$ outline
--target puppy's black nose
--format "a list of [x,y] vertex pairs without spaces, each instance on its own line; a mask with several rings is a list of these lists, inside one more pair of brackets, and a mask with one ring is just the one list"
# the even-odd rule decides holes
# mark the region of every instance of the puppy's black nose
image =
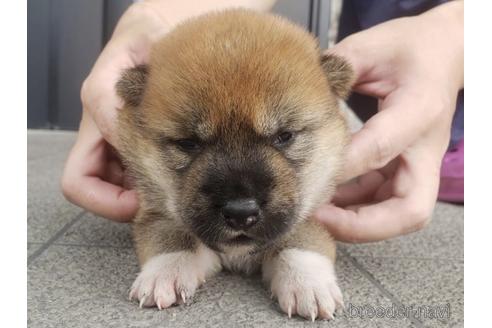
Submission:
[[240,199],[228,201],[222,208],[221,210],[227,224],[228,225],[235,230],[246,230],[253,226],[253,225],[257,223],[259,214],[259,207],[255,199]]

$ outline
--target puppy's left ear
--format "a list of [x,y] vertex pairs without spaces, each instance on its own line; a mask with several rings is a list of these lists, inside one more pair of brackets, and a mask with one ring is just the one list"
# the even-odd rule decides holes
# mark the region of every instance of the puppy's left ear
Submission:
[[350,64],[346,60],[341,57],[331,54],[322,54],[321,57],[321,65],[328,79],[331,88],[333,93],[337,96],[343,99],[346,99],[350,93],[353,84],[355,79],[355,75],[353,70]]
[[133,107],[137,107],[141,102],[145,88],[146,83],[148,74],[148,67],[145,65],[141,65],[133,68],[128,69],[124,71],[119,81],[117,82],[116,87],[117,94],[125,101],[125,104]]

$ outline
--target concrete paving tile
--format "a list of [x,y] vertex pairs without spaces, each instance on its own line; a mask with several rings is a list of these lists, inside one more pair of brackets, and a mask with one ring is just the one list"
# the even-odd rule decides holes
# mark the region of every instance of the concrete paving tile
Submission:
[[31,256],[40,246],[41,248],[42,243],[28,243],[27,246],[27,257]]
[[432,220],[428,226],[422,230],[411,234],[380,242],[364,244],[347,244],[339,243],[340,247],[346,250],[353,256],[388,257],[420,258],[453,259],[462,260],[464,257],[464,210],[463,206],[444,203],[437,203]]
[[[358,262],[370,272],[386,289],[390,291],[407,307],[413,305],[416,310],[419,306],[423,312],[427,310],[427,318],[422,311],[420,318],[426,327],[440,327],[463,326],[464,314],[463,310],[464,298],[464,264],[460,261],[433,259],[435,260],[424,260],[385,258],[355,258]],[[437,306],[440,306],[441,315],[444,315],[439,319],[429,317],[433,311],[437,311]],[[428,308],[421,307],[428,306]]]
[[[362,314],[355,311],[349,311],[349,309],[359,306],[367,306],[375,308],[381,307],[386,308],[391,308],[392,300],[388,299],[382,292],[373,285],[370,282],[347,258],[339,254],[337,259],[336,268],[339,285],[344,295],[344,301],[346,310],[336,317],[333,327],[412,327],[411,322],[405,318],[378,317],[369,315],[362,317],[358,316]],[[330,322],[330,327],[333,325]]]
[[53,157],[46,157],[30,160],[28,160],[27,185],[27,218],[28,222],[27,227],[27,236],[28,242],[45,242],[78,214],[81,209],[67,202],[61,193],[60,182],[65,155],[61,154]]
[[117,247],[131,247],[133,246],[131,234],[131,224],[119,223],[95,216],[91,214],[87,214],[79,221],[59,239],[56,243],[61,243],[85,245],[93,245]]
[[105,322],[112,322],[113,316],[121,311],[121,307],[127,305],[125,301],[127,291],[137,271],[136,260],[132,250],[127,248],[122,250],[92,248],[51,246],[28,267],[28,327],[75,327],[102,326],[98,319],[100,317],[105,317]]
[[28,204],[28,217],[27,238],[28,242],[47,242],[54,234],[60,230],[74,218],[82,210],[74,206],[67,204],[60,206],[45,204],[39,204],[35,206],[35,210],[31,210],[31,208]]
[[[28,326],[33,327],[142,327],[163,326],[186,327],[261,327],[328,326],[327,322],[317,322],[313,324],[297,318],[288,320],[286,316],[279,312],[277,304],[269,298],[269,294],[264,288],[259,277],[246,277],[225,273],[209,280],[198,292],[191,305],[175,307],[160,312],[155,309],[139,309],[137,305],[127,300],[128,291],[138,271],[136,259],[132,249],[122,248],[74,247],[52,245],[28,267]],[[352,266],[350,262],[341,257],[337,264],[337,268],[341,287],[344,292],[346,304],[370,304],[388,307],[392,304]],[[360,319],[341,314],[333,322],[329,323],[330,327],[411,327],[410,322],[405,319],[388,319],[382,318]]]
[[27,157],[28,161],[33,159],[46,158],[59,154],[68,155],[69,151],[74,143],[75,142],[77,133],[72,131],[41,130],[27,130]]
[[71,132],[62,132],[30,130],[28,134],[27,191],[27,215],[28,223],[27,236],[28,242],[46,242],[50,238],[66,224],[72,220],[82,210],[66,201],[61,193],[60,182],[63,170],[64,164],[70,148],[75,139],[75,133]]

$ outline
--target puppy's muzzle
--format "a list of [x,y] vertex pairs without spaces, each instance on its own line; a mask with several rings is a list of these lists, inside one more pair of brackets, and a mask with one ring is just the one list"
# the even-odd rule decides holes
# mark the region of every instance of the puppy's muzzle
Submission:
[[234,230],[239,231],[246,231],[253,226],[259,221],[260,208],[256,200],[251,198],[244,198],[240,199],[236,199],[227,201],[221,209],[221,213],[227,225]]

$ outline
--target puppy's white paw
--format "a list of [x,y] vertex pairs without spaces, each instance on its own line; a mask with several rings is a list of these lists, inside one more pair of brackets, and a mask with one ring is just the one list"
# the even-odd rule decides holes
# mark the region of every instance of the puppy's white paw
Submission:
[[206,278],[220,271],[221,267],[219,258],[213,251],[201,246],[194,253],[185,251],[161,254],[150,259],[143,267],[140,273],[133,284],[129,296],[130,300],[137,299],[141,307],[149,307],[156,306],[160,309],[167,308],[176,303],[180,304],[185,303],[191,299],[199,285],[203,283]]
[[343,307],[343,299],[342,294],[337,284],[333,265],[330,259],[315,252],[297,249],[288,249],[280,252],[273,260],[263,263],[263,277],[270,285],[272,296],[276,297],[282,310],[287,313],[290,318],[292,314],[297,314],[305,318],[313,321],[317,318],[328,319],[333,319],[333,315],[336,310]]

